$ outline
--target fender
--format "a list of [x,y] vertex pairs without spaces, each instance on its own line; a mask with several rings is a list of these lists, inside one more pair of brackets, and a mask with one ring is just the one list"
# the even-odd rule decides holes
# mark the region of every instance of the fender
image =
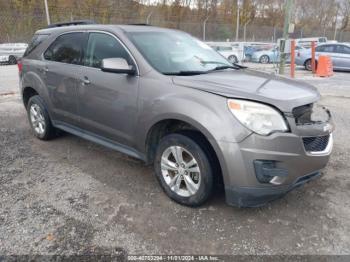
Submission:
[[23,75],[21,83],[21,92],[22,102],[23,100],[23,93],[25,89],[29,87],[35,90],[39,95],[42,99],[45,105],[49,115],[52,120],[52,113],[51,115],[52,109],[51,111],[52,106],[49,97],[48,91],[44,82],[40,76],[36,73],[33,71],[29,71],[29,72]]

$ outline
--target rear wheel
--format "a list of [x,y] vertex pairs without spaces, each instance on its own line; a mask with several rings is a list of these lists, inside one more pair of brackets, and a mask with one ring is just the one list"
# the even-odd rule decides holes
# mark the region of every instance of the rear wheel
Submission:
[[57,131],[53,126],[50,119],[49,115],[42,99],[37,95],[35,95],[30,98],[28,102],[27,109],[28,118],[32,129],[35,136],[40,139],[43,140],[48,140],[52,138],[56,135]]
[[259,60],[260,62],[260,63],[264,64],[268,64],[270,61],[270,60],[269,56],[265,55],[264,55],[262,56],[261,56]]
[[198,206],[202,204],[208,199],[212,192],[213,184],[213,172],[210,164],[209,157],[205,151],[193,138],[180,134],[171,134],[162,138],[157,149],[154,166],[157,179],[166,194],[173,200],[181,204],[189,206]]
[[228,57],[229,62],[234,63],[234,64],[238,63],[238,58],[234,55],[232,55]]
[[17,60],[16,57],[12,56],[10,56],[9,59],[9,64],[12,65],[17,64]]

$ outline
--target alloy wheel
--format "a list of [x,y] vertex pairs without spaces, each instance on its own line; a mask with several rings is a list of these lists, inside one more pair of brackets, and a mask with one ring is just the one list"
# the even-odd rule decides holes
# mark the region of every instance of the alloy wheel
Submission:
[[265,55],[260,58],[260,62],[263,64],[265,64],[269,63],[269,57]]
[[171,146],[166,149],[163,153],[161,159],[161,172],[163,176],[164,180],[171,190],[180,196],[185,197],[189,197],[196,194],[200,186],[201,180],[201,174],[199,166],[196,160],[190,152],[184,148],[180,146]]
[[46,125],[44,116],[42,110],[39,105],[35,104],[32,104],[29,111],[31,123],[34,130],[37,134],[42,135],[46,132],[45,131]]

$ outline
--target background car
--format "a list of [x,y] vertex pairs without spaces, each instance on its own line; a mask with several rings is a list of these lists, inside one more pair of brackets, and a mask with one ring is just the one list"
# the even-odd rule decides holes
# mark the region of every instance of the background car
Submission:
[[0,54],[1,58],[0,61],[1,63],[16,64],[18,59],[22,57],[28,45],[25,43],[6,43],[4,44],[0,44]]
[[[275,47],[268,50],[264,50],[258,51],[253,53],[251,60],[252,62],[263,63],[261,64],[275,63],[279,63],[280,61],[280,52],[278,47]],[[305,50],[305,48],[301,46],[296,46],[295,49],[298,52],[302,51],[300,50]],[[290,54],[287,54],[287,62],[290,62]]]
[[251,61],[254,62],[265,64],[278,62],[279,60],[279,52],[277,47],[272,48],[267,50],[263,50],[255,52],[252,54]]
[[263,49],[261,47],[247,46],[244,49],[244,53],[245,61],[251,61],[252,57],[255,52],[262,51]]
[[215,50],[218,51],[218,52],[232,63],[238,63],[243,60],[242,59],[243,54],[240,54],[239,50],[231,45],[231,43],[223,42],[225,43],[216,42],[214,43],[206,43],[210,46]]
[[[323,55],[330,56],[332,60],[333,64],[333,68],[336,70],[340,70],[349,71],[350,69],[350,44],[344,43],[337,43],[333,44],[323,44],[316,47],[316,66],[319,55]],[[296,64],[299,65],[304,66],[306,70],[312,70],[311,61],[311,49],[307,49],[299,51],[296,57]]]

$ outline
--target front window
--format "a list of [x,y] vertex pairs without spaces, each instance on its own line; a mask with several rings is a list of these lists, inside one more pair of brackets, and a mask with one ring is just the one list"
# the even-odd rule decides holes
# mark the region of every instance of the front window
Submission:
[[90,33],[87,47],[86,54],[84,60],[84,65],[97,68],[101,68],[102,64],[102,60],[108,58],[122,58],[126,60],[130,66],[132,62],[131,58],[123,46],[119,42],[116,38],[110,35],[103,33]]
[[334,46],[332,45],[323,45],[321,46],[320,46],[316,48],[316,52],[325,52],[330,53],[334,52]]
[[158,71],[164,74],[175,74],[183,72],[205,72],[214,69],[219,66],[223,66],[232,67],[232,64],[206,44],[185,33],[170,31],[172,32],[135,32],[129,33],[130,38],[135,45],[149,63]]

